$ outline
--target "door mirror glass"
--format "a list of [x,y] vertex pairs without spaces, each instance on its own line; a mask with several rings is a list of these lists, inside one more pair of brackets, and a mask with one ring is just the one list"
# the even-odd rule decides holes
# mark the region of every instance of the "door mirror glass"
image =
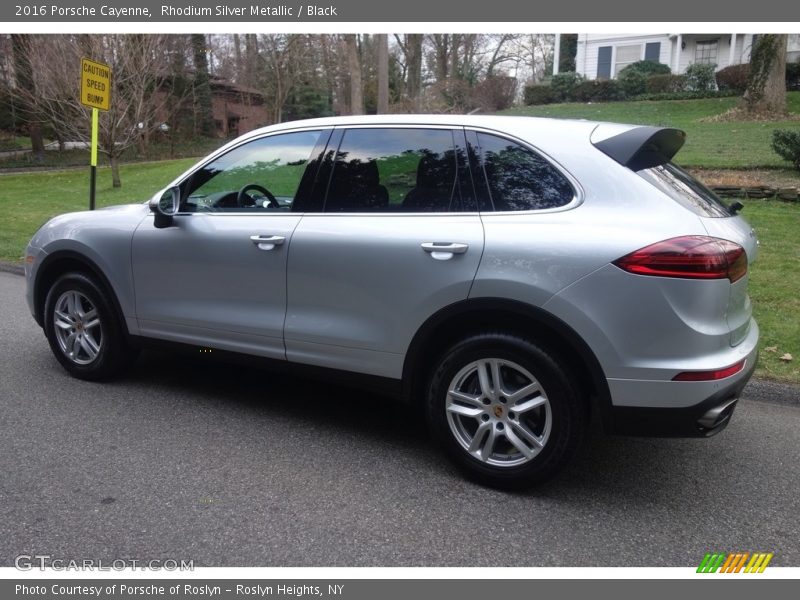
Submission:
[[177,186],[173,186],[164,191],[164,193],[158,198],[154,198],[150,203],[151,210],[157,215],[171,217],[178,213],[180,202],[180,190]]

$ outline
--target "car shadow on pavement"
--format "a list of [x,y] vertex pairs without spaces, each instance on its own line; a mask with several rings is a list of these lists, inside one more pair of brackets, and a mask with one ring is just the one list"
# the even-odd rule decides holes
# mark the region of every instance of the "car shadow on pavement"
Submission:
[[281,372],[275,368],[257,366],[258,361],[245,365],[154,350],[148,350],[140,356],[127,378],[140,386],[143,380],[156,389],[168,389],[203,402],[226,407],[234,406],[265,418],[278,412],[304,422],[312,421],[319,427],[327,425],[335,429],[347,428],[365,435],[379,437],[388,443],[408,440],[417,443],[428,438],[421,414],[412,414],[407,405],[389,396],[325,380]]
[[[456,480],[462,477],[438,451],[428,436],[421,410],[388,396],[320,379],[282,373],[272,369],[156,350],[145,351],[121,384],[152,391],[153,402],[162,401],[165,396],[220,411],[229,417],[270,421],[276,418],[287,419],[297,427],[308,427],[333,437],[341,436],[345,444],[353,435],[367,443],[378,443],[385,449],[405,454],[408,460],[418,463],[420,469],[434,469],[438,477],[444,476]],[[577,504],[602,498],[610,501],[623,496],[626,502],[664,502],[687,493],[697,493],[703,486],[703,463],[709,443],[719,445],[713,440],[637,438],[606,436],[594,426],[572,463],[551,481],[534,489],[512,494],[544,498]]]

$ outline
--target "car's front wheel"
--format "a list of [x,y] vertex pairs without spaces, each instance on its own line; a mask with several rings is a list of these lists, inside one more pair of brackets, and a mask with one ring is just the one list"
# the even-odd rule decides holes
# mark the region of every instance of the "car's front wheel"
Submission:
[[63,275],[52,285],[45,299],[44,316],[44,330],[55,357],[68,372],[78,378],[90,380],[106,379],[117,374],[135,359],[135,351],[128,346],[120,323],[107,292],[92,278],[85,274],[76,272]]
[[521,488],[543,482],[561,469],[574,454],[586,430],[587,412],[584,402],[559,359],[531,341],[503,333],[488,333],[471,337],[456,344],[443,355],[433,373],[428,390],[427,417],[430,428],[451,459],[470,477],[484,484],[506,488]]

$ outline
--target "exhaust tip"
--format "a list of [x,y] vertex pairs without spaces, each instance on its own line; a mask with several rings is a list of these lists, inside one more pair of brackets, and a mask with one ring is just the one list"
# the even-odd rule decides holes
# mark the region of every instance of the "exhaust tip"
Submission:
[[709,435],[714,433],[729,420],[735,408],[738,398],[732,398],[709,410],[698,419],[697,424],[700,429],[706,431]]

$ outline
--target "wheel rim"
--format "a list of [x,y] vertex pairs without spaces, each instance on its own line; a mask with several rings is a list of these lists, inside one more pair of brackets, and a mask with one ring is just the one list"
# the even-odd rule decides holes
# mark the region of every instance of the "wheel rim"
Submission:
[[510,467],[521,465],[533,460],[547,444],[552,426],[551,408],[547,395],[538,380],[528,371],[514,362],[497,358],[488,358],[469,363],[454,376],[448,388],[446,403],[446,414],[450,430],[461,447],[477,460],[493,466]]
[[73,362],[80,365],[87,365],[94,361],[99,354],[103,343],[102,326],[97,309],[85,295],[73,290],[62,293],[58,298],[54,308],[53,319],[55,335],[61,350],[66,357]]

